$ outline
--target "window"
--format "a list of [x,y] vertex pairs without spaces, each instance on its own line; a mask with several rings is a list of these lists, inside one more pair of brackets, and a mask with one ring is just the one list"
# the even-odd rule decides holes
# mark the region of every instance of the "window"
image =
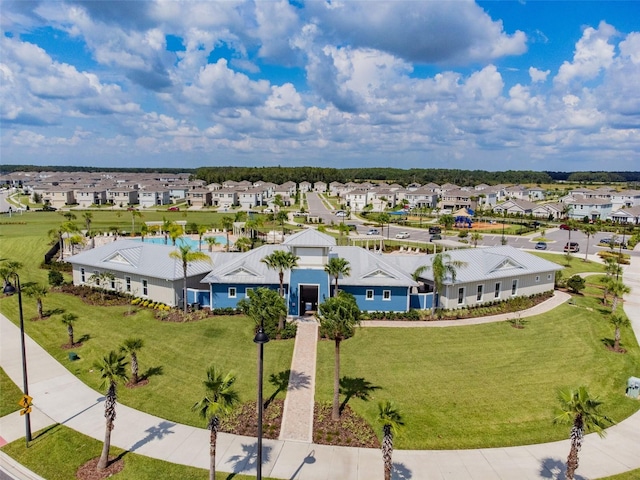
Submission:
[[495,282],[494,298],[499,298],[500,296],[501,283],[499,282]]
[[389,290],[383,290],[383,300],[388,301],[392,300],[391,299],[391,291]]
[[547,276],[547,280],[549,280],[549,282],[552,278],[552,274],[548,274]]
[[515,296],[517,292],[518,281],[519,280],[515,279],[512,281],[511,294],[513,296]]
[[127,292],[131,292],[131,277],[127,277],[129,276],[125,277],[126,289]]
[[142,282],[142,292],[143,296],[147,296],[148,294],[148,281],[145,279],[143,279]]
[[458,297],[457,301],[458,305],[460,305],[464,304],[464,287],[459,287],[458,292]]
[[373,300],[374,298],[374,291],[372,290],[366,290],[366,292],[365,296],[366,300]]
[[112,278],[111,281],[111,289],[114,290],[116,289],[116,282],[115,278]]
[[482,301],[483,293],[483,285],[481,284],[477,286],[477,290],[476,301],[478,302]]
[[81,281],[83,284],[86,280],[85,279],[85,270],[86,269],[82,268],[80,269]]
[[536,276],[535,278],[535,282],[538,283],[540,282],[540,276]]
[[229,287],[228,290],[228,298],[236,298],[236,287]]

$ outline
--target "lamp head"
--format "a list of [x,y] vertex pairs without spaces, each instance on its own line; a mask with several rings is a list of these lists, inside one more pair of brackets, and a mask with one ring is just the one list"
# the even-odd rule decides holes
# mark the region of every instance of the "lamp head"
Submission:
[[17,290],[9,281],[5,281],[5,285],[3,289],[3,293],[6,295],[13,295]]
[[260,327],[254,338],[254,343],[260,344],[264,344],[269,342],[269,338],[267,334],[264,331],[262,327]]

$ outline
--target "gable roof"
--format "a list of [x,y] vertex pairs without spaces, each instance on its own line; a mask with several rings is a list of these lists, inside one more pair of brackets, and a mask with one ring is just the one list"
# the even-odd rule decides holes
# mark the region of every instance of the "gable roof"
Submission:
[[283,242],[283,245],[290,247],[331,247],[336,245],[336,242],[334,238],[315,229],[304,229],[292,235]]
[[[174,280],[183,279],[182,261],[169,257],[170,252],[175,251],[177,247],[170,245],[162,245],[132,240],[118,240],[100,247],[84,251],[68,258],[68,262],[75,265],[107,271],[111,270],[162,279]],[[213,261],[209,263],[203,261],[188,263],[187,276],[199,275],[209,272],[213,265],[224,263],[227,254],[223,252],[205,252]]]

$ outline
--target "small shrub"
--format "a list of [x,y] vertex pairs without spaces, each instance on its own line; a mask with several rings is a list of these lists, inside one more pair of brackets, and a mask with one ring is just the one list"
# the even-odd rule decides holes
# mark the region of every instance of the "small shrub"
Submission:
[[64,282],[64,277],[61,272],[60,272],[56,270],[50,270],[48,276],[48,281],[50,285],[54,287],[58,287],[62,285]]

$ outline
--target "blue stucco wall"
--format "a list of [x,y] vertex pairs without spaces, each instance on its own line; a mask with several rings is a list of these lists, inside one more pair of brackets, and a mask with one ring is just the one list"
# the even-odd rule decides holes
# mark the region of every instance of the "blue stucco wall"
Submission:
[[[212,284],[211,287],[212,308],[236,308],[238,301],[246,297],[246,288],[255,289],[261,287],[271,288],[277,291],[279,288],[279,284],[271,285],[241,284],[234,285],[228,284]],[[236,298],[229,298],[228,294],[228,290],[231,286],[236,288]],[[286,290],[286,284],[285,286],[285,292]]]
[[[408,310],[409,287],[384,287],[378,286],[374,287],[346,286],[339,286],[340,289],[353,295],[356,299],[359,308],[364,311],[397,311],[404,312]],[[391,298],[388,300],[383,300],[383,290],[391,290]],[[366,299],[366,290],[374,290],[373,299],[369,300]]]
[[299,291],[299,285],[318,285],[318,289],[319,303],[330,296],[329,288],[330,282],[329,276],[323,269],[293,269],[290,273],[290,291],[288,307],[290,315],[298,316],[305,312],[300,312]]

